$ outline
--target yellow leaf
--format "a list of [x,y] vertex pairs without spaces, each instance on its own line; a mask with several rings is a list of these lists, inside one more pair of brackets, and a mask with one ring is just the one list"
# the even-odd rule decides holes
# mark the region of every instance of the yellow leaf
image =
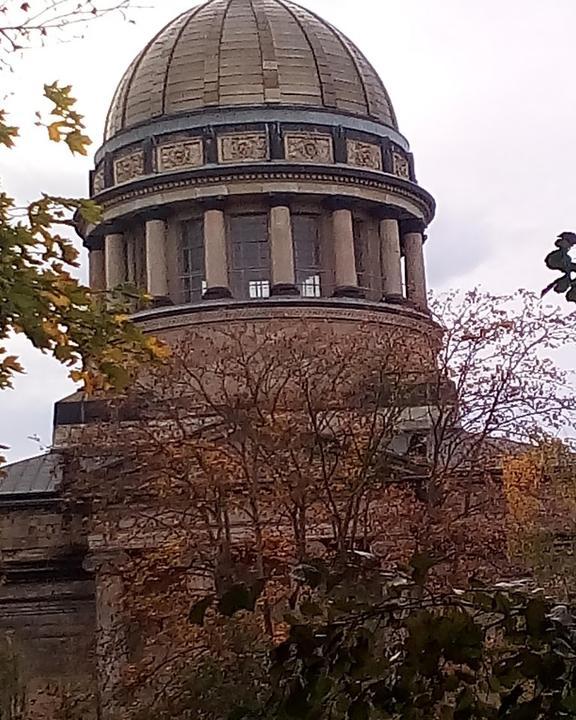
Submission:
[[62,130],[64,123],[60,121],[57,121],[48,126],[48,131],[49,139],[54,142],[60,142],[61,138]]

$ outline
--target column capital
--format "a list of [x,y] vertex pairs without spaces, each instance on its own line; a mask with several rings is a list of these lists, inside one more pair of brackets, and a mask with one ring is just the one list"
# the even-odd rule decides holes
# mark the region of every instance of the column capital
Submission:
[[140,219],[145,222],[154,221],[166,221],[169,216],[169,210],[166,208],[158,207],[154,207],[148,209],[139,215]]
[[226,208],[226,199],[221,196],[210,198],[204,198],[198,201],[201,209],[203,212],[212,211],[217,211],[224,212]]
[[350,198],[342,197],[336,196],[338,197],[331,197],[325,200],[324,204],[327,209],[333,212],[342,210],[346,210],[352,212],[356,206],[354,199]]
[[293,200],[293,195],[286,193],[269,193],[267,197],[270,208],[280,207],[284,207],[291,208],[291,204]]
[[105,248],[105,236],[101,235],[92,236],[85,241],[84,245],[90,252],[95,251],[103,251]]
[[392,220],[401,221],[404,211],[399,208],[388,206],[383,206],[376,208],[373,212],[374,216],[380,221],[387,220]]
[[123,569],[129,562],[129,556],[125,551],[119,550],[104,550],[102,551],[94,551],[87,555],[83,562],[83,569],[90,574],[101,575],[120,575]]
[[420,234],[424,235],[426,229],[426,225],[424,221],[420,219],[414,218],[409,219],[401,220],[401,231],[403,235],[410,234]]

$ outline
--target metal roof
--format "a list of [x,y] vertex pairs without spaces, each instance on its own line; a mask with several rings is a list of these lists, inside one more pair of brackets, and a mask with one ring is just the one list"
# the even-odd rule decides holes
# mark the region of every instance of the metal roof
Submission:
[[339,31],[310,11],[288,0],[210,0],[178,16],[151,41],[129,67],[118,88],[108,116],[106,131],[107,141],[122,131],[162,118],[185,114],[196,110],[227,107],[283,105],[342,111],[358,117],[371,118],[397,130],[396,117],[388,94],[377,72],[357,47]]
[[56,453],[49,453],[9,465],[0,470],[0,500],[14,495],[32,495],[56,493],[62,478],[61,456]]

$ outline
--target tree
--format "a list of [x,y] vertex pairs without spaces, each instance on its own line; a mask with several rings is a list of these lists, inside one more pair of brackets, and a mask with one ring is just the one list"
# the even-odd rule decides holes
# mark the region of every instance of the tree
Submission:
[[379,572],[347,567],[337,573],[319,566],[313,584],[302,588],[287,640],[275,649],[269,669],[272,693],[259,712],[241,709],[230,716],[236,718],[298,718],[302,720],[369,720],[373,718],[438,720],[493,719],[557,720],[576,717],[576,619],[572,610],[554,604],[543,592],[520,583],[441,593],[427,587],[421,573],[423,558],[413,559],[412,573],[383,577]]
[[87,22],[115,11],[124,14],[131,4],[131,0],[47,0],[24,2],[20,0],[1,0],[0,5],[0,65],[12,69],[14,54],[34,46],[43,45],[51,39],[70,38],[70,33],[82,29]]
[[[5,344],[13,333],[23,334],[37,348],[70,367],[72,379],[83,382],[87,392],[125,387],[142,362],[161,359],[165,353],[163,345],[151,337],[146,336],[130,322],[128,315],[131,297],[122,292],[97,295],[81,285],[72,275],[77,265],[78,253],[63,232],[74,227],[76,212],[86,221],[97,222],[100,209],[90,200],[55,197],[46,194],[26,207],[18,207],[14,199],[4,191],[0,195],[0,390],[9,387],[15,374],[24,370],[17,357],[8,354]],[[126,1],[101,6],[97,3],[57,0],[43,3],[0,3],[0,53],[10,58],[26,41],[49,36],[52,31],[65,30],[92,17],[128,6]],[[50,102],[50,118],[45,122],[39,117],[38,124],[44,126],[51,141],[65,143],[71,152],[85,155],[90,142],[69,87],[55,83],[45,86],[45,98]],[[6,152],[19,140],[19,128],[8,123],[6,112],[0,108],[0,147]]]
[[576,265],[573,261],[570,252],[576,244],[576,234],[569,232],[563,232],[559,236],[555,244],[557,249],[549,254],[546,258],[546,264],[549,269],[560,272],[561,276],[551,283],[542,293],[543,296],[554,290],[558,294],[565,295],[568,302],[576,302]]
[[[236,624],[223,626],[215,609],[230,611],[258,609],[260,646],[283,639],[294,593],[294,568],[313,567],[318,561],[340,564],[368,555],[389,572],[416,555],[435,558],[430,580],[438,591],[475,579],[516,578],[529,571],[523,558],[510,553],[510,495],[502,478],[502,458],[521,454],[543,434],[570,422],[575,405],[570,380],[547,355],[572,340],[576,318],[566,318],[528,293],[498,299],[477,291],[438,298],[434,307],[444,328],[424,341],[401,328],[387,332],[359,324],[350,334],[311,323],[244,323],[240,329],[190,328],[173,347],[169,363],[138,379],[125,396],[102,407],[100,417],[70,436],[66,462],[71,509],[88,500],[92,509],[86,519],[94,545],[123,555],[114,576],[122,590],[126,645],[115,671],[122,691],[137,699],[141,709],[160,713],[155,698],[170,699],[218,720],[235,677],[253,698],[261,696],[261,673],[241,674],[247,663],[245,645],[233,641],[235,631],[256,632]],[[103,667],[110,667],[110,644],[118,648],[116,627],[102,642]],[[130,627],[140,628],[144,642],[131,644]],[[209,670],[216,661],[226,670],[217,682]]]

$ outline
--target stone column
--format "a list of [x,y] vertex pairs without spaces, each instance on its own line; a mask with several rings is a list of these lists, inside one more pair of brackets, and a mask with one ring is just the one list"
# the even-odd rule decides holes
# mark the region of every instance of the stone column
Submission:
[[89,555],[84,562],[84,569],[95,575],[96,627],[96,656],[98,675],[99,703],[103,720],[113,720],[121,715],[117,694],[122,688],[122,673],[128,661],[127,640],[127,631],[123,610],[124,586],[121,567],[127,562],[127,557],[120,551],[104,551]]
[[270,224],[271,270],[272,284],[271,295],[276,296],[291,296],[300,295],[296,286],[294,248],[290,207],[283,204],[272,205],[270,213]]
[[167,260],[167,233],[166,222],[161,219],[151,219],[146,222],[146,255],[147,289],[148,294],[157,300],[166,300],[169,296],[168,269]]
[[108,290],[113,290],[119,286],[126,282],[127,276],[125,243],[123,234],[115,233],[106,236],[105,243],[105,257],[106,285]]
[[384,299],[390,301],[398,301],[403,299],[402,266],[401,260],[402,256],[401,250],[400,231],[399,222],[395,219],[383,219],[380,224],[381,253],[383,284],[383,291]]
[[334,254],[335,262],[335,279],[336,289],[334,293],[336,297],[361,297],[362,293],[358,285],[358,281],[355,257],[353,216],[350,209],[335,209],[332,217],[333,225]]
[[204,214],[204,243],[206,282],[207,288],[204,294],[204,299],[224,299],[232,297],[229,285],[229,273],[225,213],[221,207],[207,208]]
[[424,238],[423,233],[424,228],[421,224],[420,226],[407,226],[403,241],[404,245],[407,299],[422,309],[428,309],[426,276],[423,247]]
[[95,292],[102,292],[106,290],[106,262],[104,244],[100,244],[99,246],[94,247],[89,250],[89,285],[91,290]]

